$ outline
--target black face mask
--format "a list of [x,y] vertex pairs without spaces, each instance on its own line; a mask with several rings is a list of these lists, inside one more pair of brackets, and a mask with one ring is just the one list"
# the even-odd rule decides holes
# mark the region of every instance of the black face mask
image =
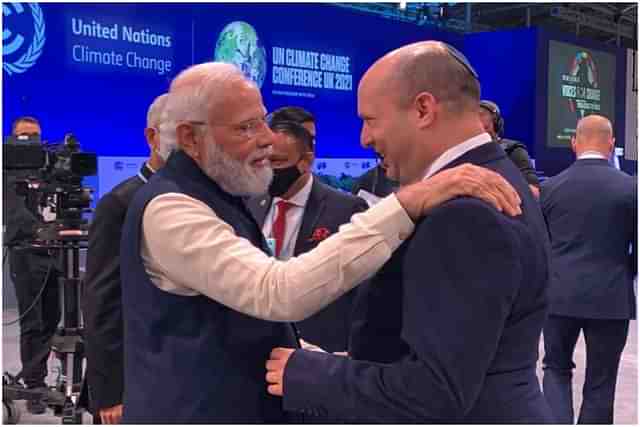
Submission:
[[286,193],[290,188],[302,174],[299,170],[296,164],[283,168],[273,169],[273,179],[268,190],[269,194],[273,197],[278,197]]

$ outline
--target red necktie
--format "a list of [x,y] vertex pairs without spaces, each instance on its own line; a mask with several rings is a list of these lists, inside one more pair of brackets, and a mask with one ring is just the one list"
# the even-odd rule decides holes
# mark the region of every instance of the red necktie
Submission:
[[286,213],[291,206],[293,206],[292,204],[284,200],[279,200],[276,205],[277,209],[277,214],[276,219],[273,224],[272,234],[276,241],[275,257],[279,257],[282,247],[284,243],[284,239],[286,227]]

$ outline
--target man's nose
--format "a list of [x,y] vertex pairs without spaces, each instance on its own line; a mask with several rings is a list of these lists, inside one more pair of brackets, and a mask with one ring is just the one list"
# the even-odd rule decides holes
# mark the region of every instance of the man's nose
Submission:
[[363,125],[361,131],[361,137],[360,135],[361,141],[361,146],[364,148],[370,148],[370,146],[373,142],[373,140],[368,130],[367,129],[366,125]]
[[267,125],[261,134],[257,139],[257,146],[262,149],[268,148],[268,147],[272,146],[275,138],[275,135],[273,131],[272,131]]

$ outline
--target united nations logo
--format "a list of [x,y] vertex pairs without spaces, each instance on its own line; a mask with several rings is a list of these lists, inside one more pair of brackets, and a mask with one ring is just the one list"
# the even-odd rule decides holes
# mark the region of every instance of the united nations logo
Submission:
[[[41,55],[43,50],[46,39],[45,34],[45,24],[43,14],[40,6],[36,3],[3,3],[4,26],[2,35],[3,41],[3,69],[10,75],[23,73],[33,66]],[[31,18],[29,18],[25,5],[29,6],[31,13]],[[27,46],[27,40],[31,39],[31,43]]]
[[231,63],[239,67],[246,77],[254,81],[260,89],[265,79],[267,66],[266,59],[266,51],[259,38],[254,28],[249,24],[243,21],[234,21],[225,26],[218,37],[215,49],[214,60],[222,62]]

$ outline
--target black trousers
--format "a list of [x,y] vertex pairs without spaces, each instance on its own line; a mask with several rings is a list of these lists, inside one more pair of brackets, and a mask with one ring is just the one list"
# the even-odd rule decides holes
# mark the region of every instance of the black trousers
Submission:
[[578,424],[612,424],[616,381],[621,354],[626,343],[629,324],[627,320],[587,319],[550,315],[543,329],[544,338],[545,356],[543,362],[543,391],[557,423],[564,424],[574,424],[572,385],[572,376],[575,365],[573,361],[573,354],[581,329],[584,335],[586,348],[586,369],[583,393],[583,400],[578,419]]
[[[19,313],[22,317],[20,321],[20,354],[22,366],[22,376],[27,387],[41,387],[46,385],[44,381],[47,374],[47,362],[50,352],[50,341],[55,332],[60,320],[60,306],[58,278],[59,274],[54,259],[41,250],[23,249],[12,249],[9,254],[10,269],[11,277],[15,287]],[[46,285],[39,300],[34,303],[46,279]],[[47,278],[47,272],[50,268],[50,272]]]

